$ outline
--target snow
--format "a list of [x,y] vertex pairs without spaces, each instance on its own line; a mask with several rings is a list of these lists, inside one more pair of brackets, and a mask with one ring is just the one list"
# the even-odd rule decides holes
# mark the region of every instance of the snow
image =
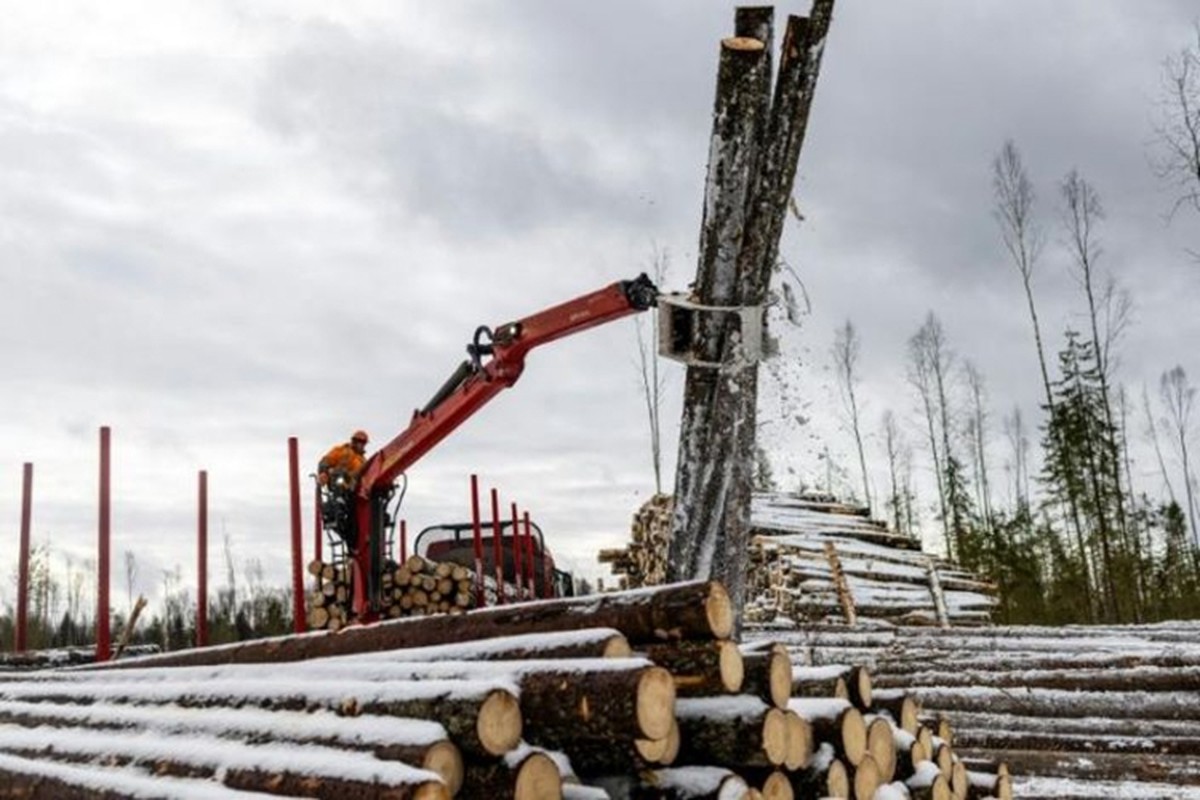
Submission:
[[1089,798],[1104,797],[1110,800],[1200,800],[1200,787],[1189,787],[1172,784],[1119,781],[1080,781],[1068,779],[1025,776],[1021,777],[1013,776],[1012,781],[1013,797],[1033,796],[1061,798],[1065,800],[1072,798]]
[[122,797],[159,800],[165,796],[177,800],[277,800],[277,795],[230,789],[220,784],[207,781],[161,776],[151,776],[137,770],[124,768],[79,766],[38,759],[28,759],[0,753],[0,771],[54,779],[70,785],[87,789],[97,793],[110,792]]

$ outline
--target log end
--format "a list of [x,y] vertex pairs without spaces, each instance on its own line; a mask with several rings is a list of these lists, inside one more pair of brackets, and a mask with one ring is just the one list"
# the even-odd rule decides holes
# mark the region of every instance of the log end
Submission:
[[[706,618],[713,637],[717,639],[727,639],[732,636],[734,625],[734,615],[731,600],[725,587],[716,581],[708,584],[708,590],[705,602],[705,608]],[[761,49],[762,43],[755,40],[749,40],[756,42]]]
[[461,752],[455,744],[448,740],[435,743],[427,750],[421,766],[441,776],[447,787],[451,796],[456,796],[461,789],[464,780],[465,768]]
[[[917,700],[910,695],[906,695],[903,700],[901,706],[899,723],[902,729],[915,735],[919,732],[922,728],[919,718],[921,711],[921,707]],[[927,749],[931,753],[932,749],[928,742]]]
[[[964,800],[969,796],[969,776],[965,765],[960,761],[955,761],[952,765],[951,774],[949,779],[952,797]],[[951,749],[947,747],[946,750]]]
[[842,761],[835,758],[830,764],[826,776],[826,796],[837,798],[850,798],[851,787],[848,770]]
[[786,773],[776,770],[767,777],[760,790],[764,800],[794,800],[794,792]]
[[835,683],[833,694],[834,698],[850,701],[850,694],[849,689],[844,678],[838,677]]
[[858,767],[867,756],[867,727],[863,715],[856,708],[850,707],[844,712],[839,720],[842,749],[846,759],[851,766]]
[[931,800],[953,800],[953,794],[949,782],[939,774],[934,780],[931,786],[930,796]]
[[497,690],[490,693],[481,705],[476,724],[476,732],[480,742],[485,751],[493,755],[501,755],[514,749],[520,742],[522,731],[522,718],[518,700],[509,691]]
[[889,720],[882,718],[876,718],[869,725],[867,731],[867,751],[873,757],[879,770],[879,778],[881,783],[890,783],[894,777],[897,765],[897,753],[894,734]]
[[787,716],[785,712],[777,708],[773,708],[768,710],[763,720],[761,732],[763,754],[769,764],[776,766],[784,764],[788,755],[788,733]]
[[728,693],[737,693],[742,687],[745,676],[744,661],[741,653],[736,644],[728,640],[722,640],[717,645],[719,649],[718,660],[719,672],[722,685]]
[[632,656],[633,651],[626,637],[622,634],[616,633],[605,642],[602,652],[602,658],[627,658]]
[[853,782],[853,797],[859,800],[871,800],[881,784],[878,767],[874,759],[869,755],[865,755],[862,760],[856,767]]
[[813,734],[811,724],[798,714],[792,711],[785,711],[788,739],[787,755],[784,762],[786,769],[790,771],[795,771],[806,768],[814,752]]
[[429,782],[420,785],[413,790],[411,797],[415,800],[449,800],[453,797],[448,788],[444,784],[436,782]]
[[518,769],[512,797],[516,800],[563,800],[562,779],[557,767],[552,759],[543,753],[533,753],[524,760]]
[[638,756],[650,764],[656,764],[666,766],[672,764],[678,756],[680,745],[680,736],[678,722],[673,717],[668,735],[659,739],[636,739],[634,745]]
[[669,735],[674,716],[676,694],[674,680],[670,672],[664,668],[652,666],[645,669],[638,681],[636,704],[638,725],[643,739],[661,739]]
[[776,650],[771,653],[768,670],[768,681],[771,701],[776,707],[786,708],[791,697],[793,676],[791,660],[786,650],[780,651]]
[[851,679],[852,685],[850,689],[851,699],[859,708],[868,709],[873,705],[873,691],[872,680],[868,669],[861,666],[854,666],[851,672]]
[[728,37],[722,40],[722,47],[728,50],[751,53],[764,51],[765,47],[765,43],[756,38],[750,37],[734,36],[736,37]]

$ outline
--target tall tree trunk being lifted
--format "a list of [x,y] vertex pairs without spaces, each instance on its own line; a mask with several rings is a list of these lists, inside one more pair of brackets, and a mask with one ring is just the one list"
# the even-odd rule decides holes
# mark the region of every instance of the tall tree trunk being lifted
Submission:
[[[723,43],[717,90],[696,285],[699,303],[720,306],[763,305],[778,249],[834,0],[814,0],[811,19],[789,17],[773,99],[770,94],[772,31],[770,8],[739,9],[736,23],[739,36]],[[689,367],[686,383],[667,580],[684,580],[700,575],[718,578],[726,585],[739,618],[744,599],[749,527],[749,506],[756,422],[757,366],[739,363],[741,340],[731,321],[700,330],[703,360],[729,364],[724,368]]]

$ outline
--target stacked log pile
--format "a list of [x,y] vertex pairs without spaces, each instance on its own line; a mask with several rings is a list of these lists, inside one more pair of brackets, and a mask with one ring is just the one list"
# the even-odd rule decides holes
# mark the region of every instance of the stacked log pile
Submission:
[[[475,606],[473,572],[458,564],[434,562],[414,554],[400,564],[389,560],[385,565],[382,577],[381,603],[383,614],[390,618],[444,614],[460,614]],[[344,627],[352,618],[351,603],[351,583],[348,563],[329,563],[316,560],[309,563],[308,570],[315,580],[315,587],[306,599],[307,622],[310,629],[336,631]],[[494,594],[494,583],[488,590]]]
[[[787,628],[802,622],[856,622],[859,618],[914,625],[976,625],[990,623],[991,608],[995,605],[993,585],[923,551],[915,540],[889,532],[884,522],[870,519],[867,509],[841,503],[828,496],[799,496],[759,493],[752,496],[752,536],[745,619],[749,624]],[[635,513],[628,547],[600,551],[599,560],[610,565],[621,589],[655,585],[664,581],[672,502],[669,496],[655,495]]]
[[815,665],[852,662],[870,666],[878,690],[910,696],[922,705],[921,722],[934,727],[940,740],[951,743],[967,765],[1010,765],[1013,790],[1022,798],[1109,798],[1113,797],[1200,798],[1200,622],[1108,627],[1070,626],[1055,628],[1029,626],[976,629],[918,629],[891,627],[866,630],[837,626],[811,628],[771,638],[786,643],[796,664]]
[[0,678],[0,781],[27,797],[229,796],[386,797],[652,798],[825,796],[871,798],[880,786],[894,784],[899,796],[951,796],[954,763],[923,743],[912,702],[874,695],[867,672],[846,667],[793,671],[786,647],[766,641],[744,651],[731,641],[732,613],[727,595],[717,583],[689,583],[623,593],[475,610],[455,617],[401,619],[325,632],[135,659],[101,667],[13,674]]

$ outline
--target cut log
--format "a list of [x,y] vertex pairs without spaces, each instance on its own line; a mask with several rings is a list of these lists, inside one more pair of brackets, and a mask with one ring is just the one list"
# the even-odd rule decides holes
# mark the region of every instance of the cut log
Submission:
[[726,639],[732,631],[733,615],[727,592],[715,582],[692,582],[621,593],[519,604],[475,610],[455,618],[452,625],[439,618],[390,620],[367,626],[348,628],[335,637],[325,632],[253,641],[99,665],[95,669],[118,669],[130,663],[140,667],[180,666],[231,663],[276,663],[331,656],[436,645],[523,634],[571,630],[583,627],[609,627],[621,631],[632,644],[689,639]]
[[607,742],[639,739],[661,739],[669,735],[675,708],[675,686],[670,673],[658,666],[636,666],[632,669],[592,672],[582,681],[578,673],[545,673],[527,674],[521,680],[521,706],[528,724],[527,737],[531,743],[552,749],[562,749],[567,743],[591,740]]
[[781,645],[774,645],[765,651],[757,651],[743,655],[744,672],[745,676],[742,689],[743,693],[752,695],[778,708],[785,708],[792,694],[793,678],[793,668],[787,649]]
[[901,729],[916,734],[920,727],[921,704],[918,698],[906,691],[895,690],[873,691],[873,710],[887,712]]
[[1117,693],[1047,689],[1001,689],[989,687],[940,688],[920,687],[910,691],[923,704],[940,711],[977,711],[985,708],[994,713],[1016,714],[1033,717],[1067,717],[1150,718],[1179,721],[1200,719],[1200,693],[1181,693],[1125,692]]
[[532,752],[516,759],[511,758],[489,762],[471,762],[467,765],[462,793],[467,797],[510,798],[514,800],[562,800],[562,777],[554,761],[546,753]]
[[851,668],[844,665],[829,665],[814,667],[792,667],[791,696],[796,697],[850,699],[849,689],[845,679]]
[[677,695],[681,697],[693,697],[736,693],[742,689],[744,675],[743,658],[736,644],[726,639],[706,642],[682,642],[671,644],[645,645],[645,656],[658,665],[669,670],[674,680]]
[[853,797],[857,800],[872,800],[878,788],[882,785],[878,767],[874,759],[870,754],[866,754],[854,768],[853,783]]
[[790,781],[784,771],[776,770],[768,775],[761,785],[760,792],[763,800],[794,800],[795,795]]
[[787,735],[787,753],[784,760],[784,768],[793,772],[805,768],[811,760],[814,750],[814,737],[811,724],[791,709],[785,711]]
[[912,798],[922,798],[926,800],[952,800],[953,797],[949,781],[943,776],[937,766],[931,762],[925,761],[920,764],[912,776],[907,779],[905,783]]
[[810,724],[815,742],[828,742],[833,746],[838,758],[845,760],[848,765],[856,767],[867,753],[867,728],[862,714],[846,701],[835,699],[793,698],[789,703],[789,710],[795,712]]
[[677,763],[692,765],[724,764],[732,767],[753,766],[780,766],[787,758],[787,724],[784,712],[748,695],[725,698],[680,699],[675,709],[680,728],[681,752]]
[[737,800],[748,796],[749,788],[742,778],[728,769],[716,767],[697,766],[656,770],[643,773],[641,785],[633,789],[629,796],[635,800],[724,800],[728,799]]
[[1101,669],[1047,670],[1024,670],[1009,672],[960,669],[917,672],[901,675],[889,674],[880,676],[878,683],[882,687],[906,688],[920,686],[931,686],[948,689],[954,687],[1030,688],[1116,692],[1200,692],[1200,666],[1179,668],[1147,666],[1128,668],[1106,667]]
[[893,725],[889,718],[876,717],[869,722],[867,730],[867,751],[873,758],[878,769],[878,775],[880,783],[890,783],[894,779],[898,763],[898,759]]
[[1094,780],[1127,780],[1193,786],[1200,785],[1200,758],[1193,756],[1142,755],[1133,758],[1126,755],[1083,752],[1054,752],[1003,750],[991,750],[976,748],[969,751],[972,756],[1007,762],[1013,775],[1034,775],[1047,778],[1055,777]]

